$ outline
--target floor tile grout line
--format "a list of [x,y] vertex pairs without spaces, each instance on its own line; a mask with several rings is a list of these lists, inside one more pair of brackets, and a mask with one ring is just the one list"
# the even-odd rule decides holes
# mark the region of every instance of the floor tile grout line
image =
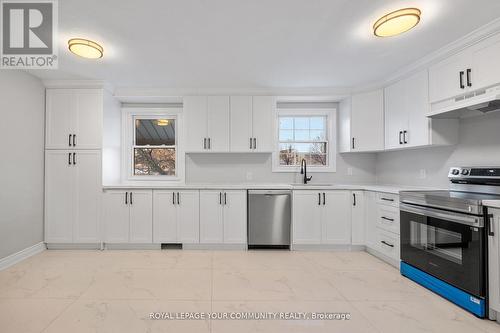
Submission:
[[361,317],[365,319],[376,331],[376,332],[383,333],[376,325],[375,323],[362,313],[362,312],[354,303],[353,305],[353,301],[349,300],[347,300],[347,303],[357,311]]

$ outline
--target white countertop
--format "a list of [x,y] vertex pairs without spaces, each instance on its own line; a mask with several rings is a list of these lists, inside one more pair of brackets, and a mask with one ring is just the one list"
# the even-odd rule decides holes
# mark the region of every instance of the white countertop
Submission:
[[272,183],[268,184],[174,184],[170,185],[142,184],[125,184],[107,185],[103,186],[103,190],[122,189],[164,189],[166,190],[173,189],[245,189],[249,190],[256,189],[279,189],[302,190],[365,190],[369,191],[390,193],[397,194],[401,191],[422,190],[441,190],[438,188],[430,188],[410,186],[398,185],[366,184],[318,184],[310,183],[306,185],[300,184],[283,184]]

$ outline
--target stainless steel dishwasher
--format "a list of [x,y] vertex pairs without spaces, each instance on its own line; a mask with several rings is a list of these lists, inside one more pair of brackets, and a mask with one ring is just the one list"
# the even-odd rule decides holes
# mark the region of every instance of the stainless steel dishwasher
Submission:
[[248,190],[248,248],[289,248],[291,235],[291,191],[287,190]]

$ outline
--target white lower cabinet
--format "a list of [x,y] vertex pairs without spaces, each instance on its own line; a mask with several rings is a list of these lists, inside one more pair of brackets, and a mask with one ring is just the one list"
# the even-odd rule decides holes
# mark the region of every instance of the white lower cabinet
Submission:
[[365,245],[365,208],[364,191],[351,191],[352,198],[351,211],[351,245]]
[[104,234],[104,239],[106,243],[142,243],[140,244],[152,243],[152,190],[107,190],[103,196],[103,212]]
[[490,218],[488,229],[488,267],[489,299],[490,315],[491,319],[500,320],[500,209],[488,208],[488,213],[493,215]]
[[293,244],[301,245],[314,244],[347,245],[351,244],[351,195],[350,191],[345,191],[335,190],[331,191],[313,190],[299,190],[294,192],[293,197]]
[[45,243],[100,243],[101,193],[101,150],[74,151],[66,150],[46,150],[45,157]]
[[205,244],[246,244],[247,240],[247,226],[246,219],[247,215],[246,210],[247,205],[246,198],[246,190],[200,190],[200,243]]
[[199,190],[153,190],[153,243],[188,243],[192,244],[199,243]]

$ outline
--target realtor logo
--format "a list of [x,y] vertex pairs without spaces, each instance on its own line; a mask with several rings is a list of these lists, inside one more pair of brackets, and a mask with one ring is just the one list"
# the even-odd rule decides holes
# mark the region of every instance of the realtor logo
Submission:
[[1,34],[1,59],[0,66],[3,68],[22,69],[45,68],[43,69],[57,68],[57,47],[56,43],[57,23],[57,0],[51,0],[27,1],[13,0],[0,0]]

